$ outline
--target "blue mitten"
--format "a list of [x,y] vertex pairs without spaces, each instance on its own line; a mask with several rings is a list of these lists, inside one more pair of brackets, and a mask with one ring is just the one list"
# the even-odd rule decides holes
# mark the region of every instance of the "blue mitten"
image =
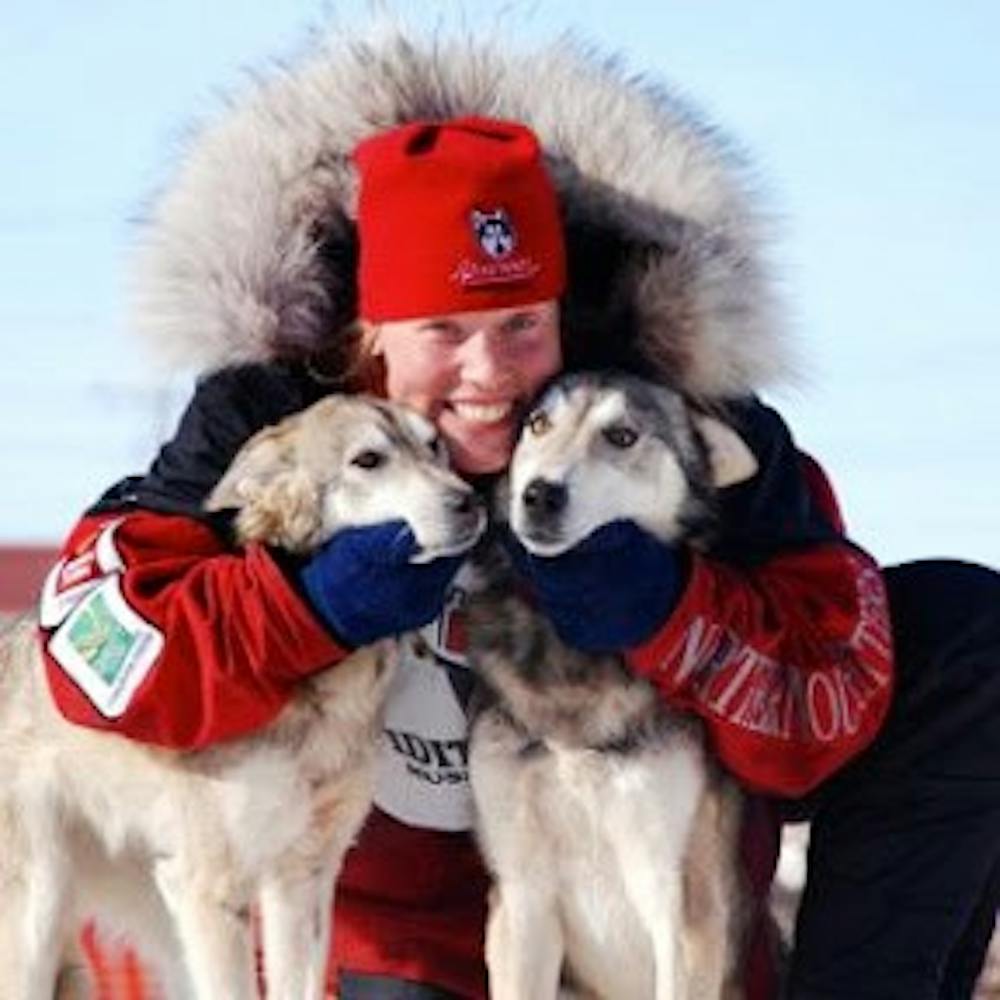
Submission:
[[424,563],[410,562],[418,547],[411,529],[404,521],[391,521],[364,528],[347,529],[336,534],[298,569],[298,579],[312,607],[339,639],[353,647],[368,645],[378,639],[417,628],[431,621],[441,612],[447,587],[463,561],[463,556],[443,557]]
[[684,585],[684,564],[679,549],[660,542],[631,521],[622,520],[601,527],[570,550],[552,558],[532,555],[508,534],[506,543],[516,566],[535,588],[540,605],[566,645],[588,652],[618,652],[642,643],[665,623],[679,599]]

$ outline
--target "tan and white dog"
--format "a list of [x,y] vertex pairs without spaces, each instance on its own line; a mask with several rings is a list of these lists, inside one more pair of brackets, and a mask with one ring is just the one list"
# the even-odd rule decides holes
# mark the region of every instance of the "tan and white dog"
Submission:
[[[250,930],[251,906],[259,902],[269,999],[321,1000],[329,945],[332,890],[342,859],[370,808],[380,709],[396,658],[394,639],[366,648],[299,685],[293,700],[273,724],[250,737],[198,752],[166,751],[71,725],[55,711],[46,686],[33,621],[23,621],[5,636],[0,647],[0,999],[52,1000],[53,996],[87,995],[82,980],[72,986],[64,955],[83,917],[103,914],[142,949],[154,949],[168,999],[229,1000],[257,997]],[[343,528],[406,517],[426,560],[472,547],[485,527],[485,514],[469,486],[446,468],[435,447],[433,427],[421,417],[397,406],[357,397],[331,397],[251,438],[206,503],[210,509],[240,507],[235,529],[240,542],[261,541],[295,552],[308,552]]]
[[[471,727],[470,772],[482,849],[496,879],[486,937],[491,996],[497,1000],[552,1000],[565,982],[589,996],[635,1000],[730,1000],[741,995],[735,976],[741,924],[741,885],[736,866],[741,794],[707,754],[698,722],[669,710],[650,683],[627,670],[620,656],[586,654],[567,648],[540,613],[498,576],[469,608],[470,657],[491,695]],[[535,555],[558,556],[607,522],[629,518],[666,543],[686,543],[709,521],[715,489],[750,477],[757,467],[754,457],[735,432],[714,419],[693,416],[681,398],[668,390],[624,375],[575,375],[556,382],[527,421],[510,468],[509,523],[524,546]]]

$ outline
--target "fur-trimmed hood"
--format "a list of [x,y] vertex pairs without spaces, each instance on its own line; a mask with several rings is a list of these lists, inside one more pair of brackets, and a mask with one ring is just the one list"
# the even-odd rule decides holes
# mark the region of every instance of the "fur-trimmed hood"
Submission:
[[626,75],[613,62],[565,40],[529,52],[501,53],[492,39],[421,37],[382,27],[369,34],[331,38],[294,68],[276,71],[199,135],[140,230],[136,279],[137,326],[175,363],[203,368],[327,350],[354,317],[356,244],[353,211],[355,178],[348,156],[361,137],[408,120],[479,114],[523,120],[540,136],[562,203],[568,240],[570,285],[563,307],[569,365],[626,367],[665,379],[704,399],[736,395],[770,384],[787,369],[786,351],[763,253],[763,230],[745,170],[724,141],[669,93]]

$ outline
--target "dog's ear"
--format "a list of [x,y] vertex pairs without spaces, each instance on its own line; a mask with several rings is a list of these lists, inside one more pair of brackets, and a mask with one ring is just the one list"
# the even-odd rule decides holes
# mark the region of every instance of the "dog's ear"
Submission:
[[231,465],[205,502],[205,510],[238,509],[235,525],[237,540],[242,543],[257,541],[277,546],[293,552],[305,552],[318,544],[322,525],[322,502],[321,491],[308,472],[296,459],[295,432],[298,422],[294,418],[277,427],[265,429],[251,438],[238,452]]
[[699,431],[707,447],[715,486],[721,488],[737,484],[751,478],[758,471],[758,463],[751,449],[731,427],[710,416],[699,415],[695,419]]
[[241,509],[258,497],[264,485],[292,467],[293,445],[282,427],[269,427],[252,436],[239,450],[226,471],[204,502],[204,508],[208,511],[217,511],[227,509]]

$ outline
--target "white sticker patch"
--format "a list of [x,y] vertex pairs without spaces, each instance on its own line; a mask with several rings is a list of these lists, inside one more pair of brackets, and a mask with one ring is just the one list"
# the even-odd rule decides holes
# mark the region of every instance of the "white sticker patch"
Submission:
[[117,519],[104,527],[91,545],[72,557],[61,559],[46,576],[42,589],[39,607],[39,620],[42,627],[50,629],[59,625],[85,597],[104,581],[108,574],[125,570],[125,564],[114,542],[114,532],[123,519]]
[[79,603],[82,599],[103,581],[103,577],[88,578],[72,586],[60,589],[60,583],[73,575],[73,569],[67,576],[68,560],[62,559],[48,573],[43,584],[39,606],[39,621],[42,628],[50,629],[59,625]]
[[97,541],[96,548],[97,561],[100,568],[104,573],[120,572],[125,569],[124,561],[114,542],[114,533],[125,518],[119,518],[107,525],[102,531]]
[[163,633],[141,617],[129,606],[121,592],[119,576],[113,575],[91,589],[53,636],[48,645],[49,654],[75,682],[99,711],[107,718],[117,718],[125,712],[133,695],[148,673],[163,648]]

